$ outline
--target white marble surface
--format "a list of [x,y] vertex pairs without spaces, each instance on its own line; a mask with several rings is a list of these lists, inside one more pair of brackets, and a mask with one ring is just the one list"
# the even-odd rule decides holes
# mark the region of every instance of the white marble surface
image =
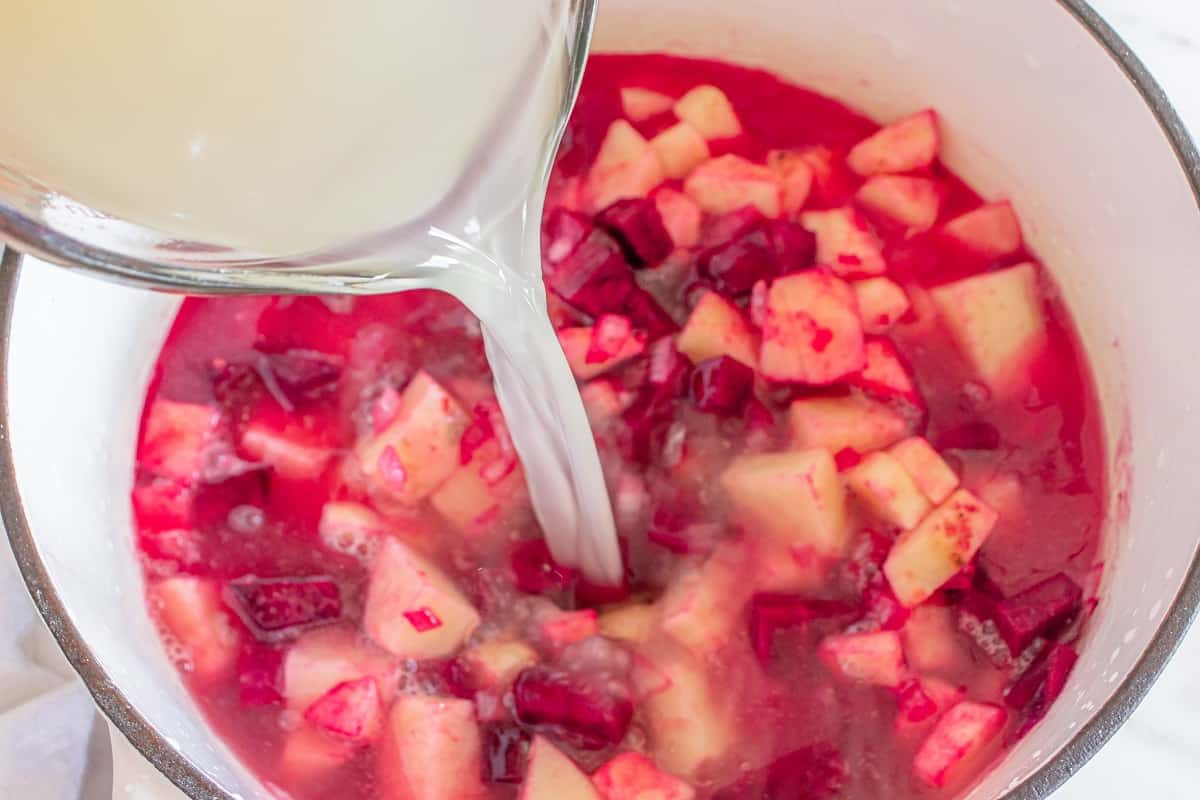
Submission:
[[[1112,800],[1140,797],[1157,800],[1192,800],[1200,796],[1200,713],[1200,630],[1199,626],[1186,641],[1142,706],[1095,759],[1053,796],[1055,800]],[[1200,138],[1200,0],[1093,0],[1093,5],[1104,15],[1149,66],[1195,134]],[[27,707],[39,720],[43,735],[51,732],[56,717],[71,728],[87,727],[65,721],[86,709],[86,696],[77,688],[70,687],[69,672],[42,629],[34,624],[27,603],[21,596],[11,562],[0,565],[0,615],[18,626],[21,637],[13,654],[0,650],[0,688],[10,695],[38,695],[51,686],[62,685],[62,689]],[[107,764],[96,770],[97,762],[107,762],[108,755],[99,735],[88,749],[86,738],[55,756],[55,770],[66,784],[44,800],[107,797]],[[22,787],[23,768],[0,758],[0,800],[34,800]],[[5,669],[30,659],[50,666],[34,675],[36,685],[29,685],[29,672],[21,672],[22,683]],[[17,721],[13,728],[29,730],[29,722]],[[0,740],[13,733],[0,724]],[[75,788],[82,777],[83,792]],[[95,768],[83,769],[89,759]],[[998,0],[972,0],[976,2],[1002,2]]]
[[[1192,800],[1200,796],[1200,707],[1200,625],[1187,638],[1141,707],[1100,753],[1053,796],[1055,800],[1104,800],[1136,797],[1157,800]],[[1200,0],[1092,0],[1092,5],[1114,26],[1157,78],[1196,137],[1200,139]]]

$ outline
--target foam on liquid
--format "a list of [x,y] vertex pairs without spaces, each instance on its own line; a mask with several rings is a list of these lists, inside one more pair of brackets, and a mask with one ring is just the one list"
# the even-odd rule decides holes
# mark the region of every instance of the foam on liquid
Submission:
[[541,175],[566,86],[567,0],[346,0],[337,4],[322,0],[11,0],[5,5],[5,47],[0,48],[0,95],[0,164],[94,209],[177,238],[281,257],[334,249],[413,222],[419,234],[388,238],[388,248],[366,263],[380,287],[429,286],[451,292],[480,317],[502,405],[526,469],[535,508],[556,557],[604,583],[620,578],[620,558],[599,459],[576,386],[546,314],[538,251]]

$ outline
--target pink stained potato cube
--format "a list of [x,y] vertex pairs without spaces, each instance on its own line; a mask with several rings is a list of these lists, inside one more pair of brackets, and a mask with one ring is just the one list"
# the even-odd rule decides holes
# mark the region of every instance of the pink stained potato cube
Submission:
[[897,538],[882,568],[896,596],[905,607],[911,608],[925,601],[945,583],[970,563],[999,520],[997,513],[968,491],[960,489],[928,515],[916,528],[904,532]]
[[610,127],[588,174],[583,190],[584,204],[594,212],[606,208],[615,202],[623,199],[647,197],[666,177],[660,158],[647,140],[626,120],[616,120]]
[[921,678],[905,680],[897,690],[897,715],[894,727],[898,737],[910,741],[925,737],[944,713],[966,698],[965,688],[936,677],[922,676]]
[[508,689],[519,674],[525,669],[538,663],[539,659],[538,653],[529,645],[514,639],[497,639],[479,643],[469,648],[460,656],[460,660],[466,667],[475,686],[487,690],[502,693]]
[[861,454],[884,448],[904,438],[909,432],[909,422],[886,405],[859,394],[837,397],[803,397],[791,402],[788,413],[791,445],[798,448],[823,448],[835,455],[848,447]]
[[872,632],[832,635],[824,639],[818,647],[818,655],[832,672],[851,682],[860,682],[890,688],[898,687],[903,679],[905,667],[904,652],[899,632],[893,631]]
[[945,326],[959,350],[981,380],[999,397],[1016,395],[1027,387],[1030,365],[1044,350],[1047,340],[1046,320],[1037,269],[1033,263],[1028,263],[968,278],[933,289],[929,294]]
[[940,788],[957,782],[969,769],[982,761],[981,757],[1004,728],[1007,721],[1007,712],[998,706],[964,700],[953,707],[940,719],[935,728],[920,746],[914,759],[914,772],[918,779],[931,786]]
[[278,764],[281,772],[291,780],[302,782],[322,781],[355,757],[361,751],[358,743],[348,740],[341,740],[304,723],[287,734],[281,750]]
[[188,576],[178,576],[152,583],[149,588],[150,604],[165,630],[183,646],[187,665],[184,669],[203,685],[220,680],[233,671],[239,648],[239,636],[226,615],[222,601],[220,588],[217,581]]
[[705,137],[693,126],[684,120],[654,136],[650,143],[663,165],[666,176],[673,179],[683,179],[696,167],[710,158],[710,151]]
[[[441,569],[406,545],[390,538],[382,544],[371,575],[364,608],[363,627],[373,641],[400,658],[427,659],[449,657],[458,650],[479,624],[481,616],[465,595]],[[414,613],[433,620],[429,625],[417,624],[413,620]]]
[[851,283],[857,299],[864,330],[868,334],[876,335],[886,333],[907,313],[911,305],[906,293],[899,285],[885,277],[875,277]]
[[829,451],[820,448],[785,452],[743,455],[734,460],[720,477],[720,484],[733,505],[737,517],[742,520],[751,535],[809,551],[820,557],[841,558],[848,544],[845,490],[832,455]]
[[388,525],[382,517],[367,506],[355,502],[331,501],[323,505],[318,527],[318,534],[323,546],[330,551],[350,556],[366,564],[373,561],[380,539],[387,533]]
[[634,122],[641,122],[671,110],[675,103],[675,99],[659,92],[639,87],[623,87],[620,91],[621,104],[624,115]]
[[670,255],[674,247],[674,243],[655,202],[648,198],[621,199],[602,210],[596,217],[596,222],[618,242],[629,264],[637,268],[656,266]]
[[959,633],[953,607],[924,604],[912,609],[901,633],[909,666],[920,675],[931,675],[951,679],[966,674],[972,668],[972,657],[964,639]]
[[706,292],[695,306],[676,342],[676,348],[694,364],[727,355],[753,369],[757,366],[757,338],[741,310],[716,292]]
[[683,192],[664,187],[654,193],[653,198],[665,226],[676,248],[692,248],[700,242],[700,232],[702,217],[702,211],[696,203]]
[[894,526],[904,530],[914,528],[929,512],[933,506],[897,459],[883,451],[869,454],[856,466],[846,471],[845,480],[849,489],[874,515]]
[[887,173],[903,173],[929,166],[938,155],[940,140],[937,115],[933,110],[924,110],[890,124],[856,145],[847,156],[846,163],[856,173],[863,176],[872,176]]
[[574,611],[564,611],[553,615],[540,622],[539,630],[542,637],[553,649],[561,649],[599,634],[597,613],[593,608]]
[[377,752],[376,772],[381,800],[486,800],[490,794],[482,779],[483,767],[483,748],[473,702],[466,700],[427,696],[402,696],[395,701],[389,713]]
[[282,693],[289,709],[302,712],[323,695],[338,685],[371,677],[375,679],[383,702],[389,702],[394,694],[397,670],[396,660],[347,628],[335,627],[314,630],[302,635],[284,653],[282,669]]
[[884,401],[898,401],[905,404],[914,411],[923,411],[925,407],[908,367],[893,343],[886,338],[872,338],[865,341],[865,365],[861,371],[849,379],[849,383]]
[[383,719],[383,708],[380,691],[375,677],[368,676],[357,680],[338,684],[311,704],[304,713],[304,719],[316,728],[349,740],[359,742],[370,742],[378,735]]
[[558,337],[576,380],[589,380],[629,361],[645,352],[647,336],[644,331],[634,331],[628,316],[607,314],[597,319],[593,326],[570,327],[559,329]]
[[729,642],[741,625],[745,603],[749,600],[752,586],[745,578],[750,566],[747,554],[741,544],[726,542],[719,546],[701,567],[687,572],[672,582],[659,602],[661,629],[701,658],[721,648]]
[[608,608],[601,612],[598,618],[599,632],[605,637],[634,645],[644,644],[657,629],[660,616],[659,607],[646,603],[626,603],[619,606]]
[[610,380],[602,378],[589,382],[580,388],[580,392],[589,421],[593,427],[599,429],[625,412],[635,400],[635,394],[621,387]]
[[282,477],[294,480],[310,480],[321,476],[333,455],[331,448],[304,441],[304,437],[295,432],[279,431],[260,423],[250,423],[242,433],[239,444],[241,451],[255,460],[270,466]]
[[220,410],[212,406],[157,399],[152,402],[146,415],[138,458],[140,466],[155,473],[173,478],[186,484],[193,482],[201,468],[204,448],[209,440],[220,417]]
[[399,410],[384,430],[360,442],[354,450],[358,468],[372,490],[391,500],[408,505],[416,504],[437,489],[460,465],[460,438],[471,420],[458,402],[426,372],[419,371],[401,394]]
[[528,764],[519,800],[605,800],[594,786],[588,776],[565,754],[543,736],[535,736],[529,751]]
[[695,790],[687,783],[661,770],[647,756],[634,752],[626,752],[615,757],[599,768],[592,777],[593,783],[605,800],[695,800]]
[[814,181],[814,170],[809,159],[798,153],[787,151],[773,151],[767,155],[767,165],[778,174],[782,183],[783,192],[781,201],[783,213],[788,216],[794,216],[804,208],[812,192]]
[[759,371],[770,380],[818,385],[829,384],[862,369],[866,362],[862,324],[853,290],[841,279],[817,270],[785,276],[773,282],[768,292],[759,361]]
[[749,205],[768,218],[778,218],[781,213],[782,183],[777,174],[765,166],[751,162],[739,156],[730,154],[710,159],[694,168],[684,183],[684,190],[705,212],[715,215],[731,214]]
[[888,452],[900,462],[929,500],[937,505],[944,502],[959,485],[959,478],[950,466],[924,437],[910,437],[892,446]]
[[739,135],[742,131],[742,126],[732,105],[727,96],[719,88],[709,85],[701,85],[690,90],[674,104],[674,110],[677,117],[693,126],[703,136],[709,140],[730,138]]
[[931,229],[938,220],[942,199],[942,189],[936,181],[931,179],[898,175],[878,175],[868,179],[855,195],[855,201],[863,209],[905,229],[912,233],[920,233]]
[[942,235],[980,258],[994,260],[1017,254],[1023,246],[1023,238],[1018,218],[1010,202],[1003,201],[987,204],[965,213],[946,223],[942,229]]
[[825,211],[805,211],[800,218],[802,225],[816,236],[817,242],[816,258],[818,263],[831,269],[840,276],[873,276],[882,274],[888,269],[883,255],[882,244],[866,219],[858,210],[851,207],[846,207]]

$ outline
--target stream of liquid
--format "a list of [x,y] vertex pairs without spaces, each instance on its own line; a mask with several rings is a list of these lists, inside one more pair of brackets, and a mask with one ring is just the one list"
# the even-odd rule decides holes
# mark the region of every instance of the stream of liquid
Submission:
[[[380,289],[437,288],[455,295],[481,319],[497,391],[529,482],[535,509],[556,558],[603,584],[620,581],[621,561],[601,466],[578,392],[547,315],[538,247],[543,179],[570,91],[569,39],[573,22],[567,0],[347,0],[338,4],[320,0],[8,0],[0,72],[15,79],[0,82],[0,165],[99,212],[184,240],[275,258],[329,251],[367,240],[380,243],[353,267]],[[330,291],[345,284],[330,270]]]

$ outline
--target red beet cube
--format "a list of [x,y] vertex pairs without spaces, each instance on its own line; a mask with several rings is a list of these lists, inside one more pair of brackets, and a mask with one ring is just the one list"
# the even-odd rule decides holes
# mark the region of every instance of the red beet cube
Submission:
[[986,422],[977,421],[968,423],[943,431],[936,439],[936,447],[940,450],[952,449],[971,450],[994,450],[999,448],[1001,441],[1000,433],[994,425]]
[[617,201],[599,213],[596,219],[597,223],[611,234],[620,245],[629,263],[636,268],[656,265],[665,259],[673,249],[673,242],[654,201],[644,198],[631,198]]
[[228,586],[230,604],[257,637],[269,641],[296,634],[305,629],[337,621],[343,612],[340,590],[333,578],[317,577],[261,579],[251,577],[232,581]]
[[1045,656],[1010,687],[1006,694],[1006,702],[1011,708],[1027,711],[1025,726],[1022,733],[1043,717],[1050,706],[1061,694],[1079,657],[1073,647],[1057,643],[1050,648]]
[[594,229],[592,221],[585,215],[559,207],[549,214],[542,228],[542,255],[545,262],[552,265],[558,264],[574,254],[577,248],[587,239]]
[[713,800],[745,800],[749,798],[768,800],[831,800],[839,795],[846,782],[847,770],[845,762],[839,751],[833,745],[822,743],[805,747],[782,756],[769,766],[752,772],[731,785],[718,790],[713,796]]
[[761,226],[767,220],[754,205],[748,205],[734,212],[720,216],[711,222],[704,232],[701,243],[705,247],[717,246],[738,238]]
[[1082,589],[1068,577],[1061,573],[996,604],[992,619],[1013,654],[1021,653],[1037,636],[1049,635],[1078,612],[1082,598]]
[[649,340],[655,340],[676,332],[679,328],[678,323],[667,313],[650,293],[635,284],[631,289],[621,310],[626,314],[636,328],[645,332]]
[[728,356],[722,356],[699,363],[692,372],[690,383],[690,398],[697,410],[722,416],[730,416],[739,412],[750,394],[755,375],[751,368]]
[[775,633],[781,628],[799,626],[813,619],[845,615],[852,610],[842,604],[828,601],[809,600],[797,595],[763,593],[756,595],[751,599],[749,621],[751,642],[759,661],[765,665],[770,659]]
[[919,681],[915,680],[908,680],[901,684],[897,691],[897,704],[899,717],[907,723],[919,723],[931,718],[937,713],[938,709],[937,703],[923,690]]
[[581,679],[545,668],[533,667],[522,671],[516,680],[513,689],[514,707],[518,721],[524,725],[556,737],[580,749],[598,750],[620,743],[629,728],[633,713],[632,702],[626,697],[586,685]]
[[597,230],[592,232],[569,256],[549,270],[546,278],[548,287],[565,301],[581,311],[594,316],[623,309],[635,288],[632,271],[615,242],[605,233]]
[[705,251],[700,255],[697,263],[699,274],[710,281],[713,287],[725,296],[734,297],[748,294],[758,280],[773,278],[777,273],[775,258],[769,243],[760,229],[749,234]]
[[283,352],[265,355],[265,362],[270,374],[286,397],[295,404],[312,399],[332,390],[341,377],[343,365],[342,357],[309,350],[291,349]]
[[816,238],[814,234],[799,224],[784,220],[772,220],[765,228],[765,233],[776,262],[775,267],[777,274],[785,274],[809,268],[815,265],[816,247]]
[[547,544],[543,539],[524,541],[516,545],[510,554],[510,564],[514,574],[515,584],[520,591],[530,594],[541,594],[553,591],[564,590],[570,586],[575,577],[574,570],[557,564],[554,560]]

